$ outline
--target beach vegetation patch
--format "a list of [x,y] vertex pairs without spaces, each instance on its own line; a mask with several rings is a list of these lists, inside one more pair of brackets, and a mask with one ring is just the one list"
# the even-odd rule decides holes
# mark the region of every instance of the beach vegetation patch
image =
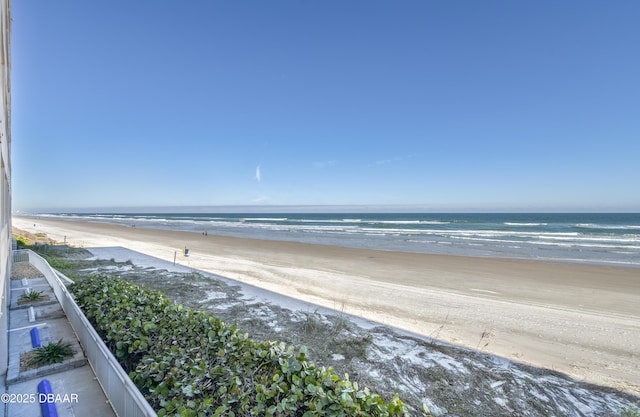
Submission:
[[14,236],[15,240],[16,238],[17,245],[17,249],[23,249],[27,248],[31,245],[31,241],[26,238],[27,237],[19,236]]
[[407,408],[397,395],[387,402],[378,395],[350,380],[346,373],[342,379],[331,368],[317,367],[309,360],[307,347],[295,348],[276,341],[254,341],[245,333],[206,312],[198,312],[172,302],[160,292],[143,288],[119,278],[101,275],[94,275],[69,287],[82,310],[136,384],[160,416],[179,415],[220,415],[309,416],[315,415],[338,416],[407,416]]
[[628,406],[623,409],[620,414],[621,417],[640,417],[640,409],[640,405],[639,405],[635,407],[633,406]]
[[71,261],[61,258],[50,256],[49,255],[46,259],[50,266],[55,269],[60,270],[76,269],[76,264],[72,261]]
[[92,256],[88,250],[80,248],[76,248],[48,237],[45,233],[32,233],[13,227],[12,234],[17,243],[18,249],[30,249],[44,257],[49,261],[49,258],[55,257],[59,258],[82,259],[87,258]]
[[[122,269],[126,268],[133,269],[133,265],[131,261],[123,262],[116,262],[114,258],[108,259],[98,259],[92,258],[92,254],[85,249],[71,247],[67,245],[51,244],[46,244],[35,242],[23,247],[32,250],[44,258],[51,267],[73,280],[81,280],[88,276],[93,275],[102,269],[108,269],[113,270],[118,268]],[[18,235],[15,239],[21,239]]]

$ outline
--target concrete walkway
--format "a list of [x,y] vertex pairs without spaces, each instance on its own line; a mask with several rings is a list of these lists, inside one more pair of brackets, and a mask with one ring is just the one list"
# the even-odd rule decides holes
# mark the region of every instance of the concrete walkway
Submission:
[[[9,363],[6,379],[6,388],[2,397],[4,415],[13,417],[42,415],[40,400],[44,400],[47,396],[39,395],[38,384],[45,379],[49,380],[52,390],[54,402],[59,416],[76,416],[111,417],[115,414],[86,359],[83,351],[62,309],[45,278],[35,276],[11,281],[8,336],[9,342]],[[72,344],[75,351],[74,356],[60,363],[27,370],[21,364],[21,357],[33,350],[31,330],[37,328],[42,346],[61,340]],[[45,299],[40,301],[24,303],[20,298],[29,289],[42,292]]]

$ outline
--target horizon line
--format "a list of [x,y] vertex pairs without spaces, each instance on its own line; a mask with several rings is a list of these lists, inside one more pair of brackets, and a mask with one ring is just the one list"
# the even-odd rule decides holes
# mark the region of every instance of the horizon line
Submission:
[[335,213],[348,213],[352,212],[363,213],[505,213],[619,213],[640,214],[640,210],[636,208],[608,207],[586,207],[582,208],[565,206],[551,207],[540,206],[534,207],[510,206],[512,207],[486,206],[458,206],[414,204],[292,204],[290,205],[176,205],[140,206],[90,206],[47,208],[35,208],[11,211],[13,215],[27,214],[63,214],[76,213],[80,214],[95,213],[235,213]]

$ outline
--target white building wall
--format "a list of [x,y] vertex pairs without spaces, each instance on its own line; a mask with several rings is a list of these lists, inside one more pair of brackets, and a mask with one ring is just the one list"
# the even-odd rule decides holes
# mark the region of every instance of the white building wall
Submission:
[[11,240],[11,151],[10,120],[11,113],[10,98],[10,25],[11,21],[10,12],[10,0],[0,0],[0,375],[5,376],[8,362],[7,313],[7,303],[9,299],[9,293],[8,289],[9,283],[12,257],[11,256],[12,245]]

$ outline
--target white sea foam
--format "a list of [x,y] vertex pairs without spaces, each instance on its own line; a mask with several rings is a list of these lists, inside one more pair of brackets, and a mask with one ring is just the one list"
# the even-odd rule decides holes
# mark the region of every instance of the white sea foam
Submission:
[[580,228],[595,229],[601,229],[608,230],[606,229],[615,230],[640,230],[640,225],[618,225],[602,224],[580,223],[575,226]]
[[400,221],[371,221],[368,223],[381,224],[416,224],[437,225],[441,225],[450,224],[450,222],[439,221],[413,220],[402,221],[398,220]]
[[546,226],[549,224],[545,223],[525,223],[509,222],[505,222],[502,224],[510,226]]
[[287,218],[257,218],[251,217],[249,218],[242,218],[241,221],[266,221],[273,222],[286,221],[289,219]]

